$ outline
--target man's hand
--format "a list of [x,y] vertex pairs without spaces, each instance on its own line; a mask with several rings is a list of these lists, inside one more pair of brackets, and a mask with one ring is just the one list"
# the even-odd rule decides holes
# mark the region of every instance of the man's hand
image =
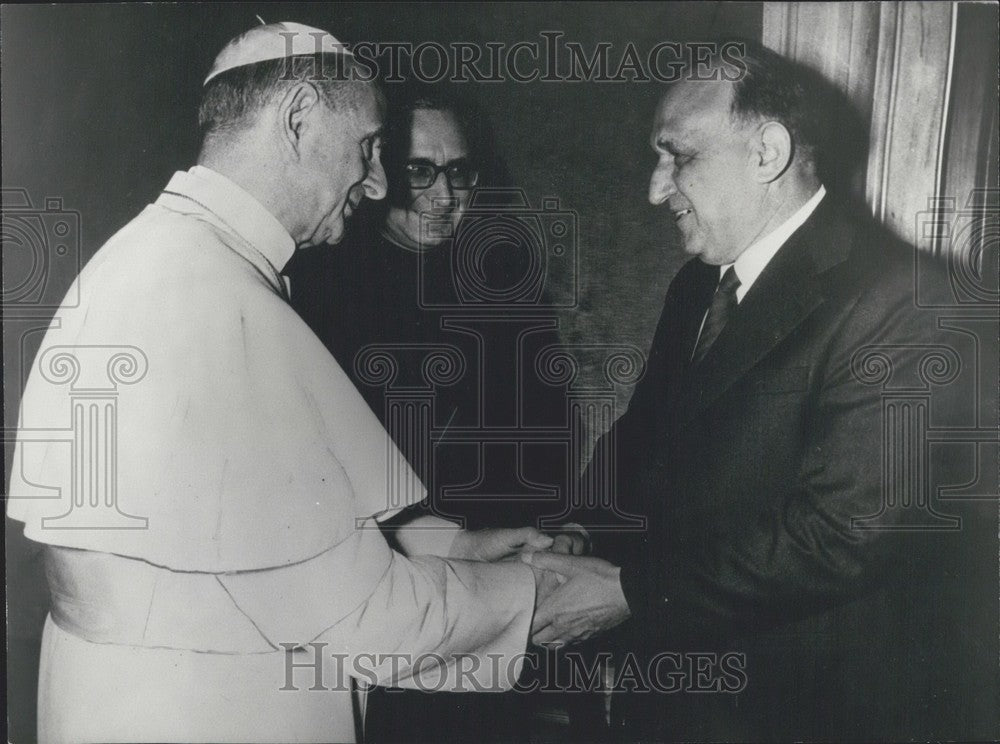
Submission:
[[619,581],[620,568],[600,558],[569,556],[535,552],[521,557],[534,568],[555,572],[566,580],[546,597],[539,591],[532,629],[532,641],[539,645],[551,643],[568,643],[584,640],[618,625],[631,615]]
[[548,599],[560,586],[566,582],[566,578],[560,574],[531,566],[534,575],[536,587],[535,606],[537,607]]
[[553,543],[553,538],[543,534],[531,527],[522,528],[494,528],[471,531],[461,531],[455,538],[448,557],[451,558],[491,562],[513,557],[524,551],[528,552],[549,549]]
[[554,539],[549,551],[554,553],[568,555],[583,555],[590,552],[590,535],[581,525],[574,523],[566,523],[556,530],[550,530],[546,533]]

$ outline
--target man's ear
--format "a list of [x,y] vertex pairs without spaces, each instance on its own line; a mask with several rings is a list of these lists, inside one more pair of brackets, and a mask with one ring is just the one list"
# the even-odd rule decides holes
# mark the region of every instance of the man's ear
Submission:
[[769,183],[774,181],[786,171],[792,160],[793,148],[792,136],[785,126],[776,121],[768,121],[761,125],[757,130],[754,137],[754,162],[757,180],[761,183]]
[[282,142],[297,157],[301,154],[302,140],[309,122],[309,115],[317,110],[321,102],[319,92],[312,83],[305,81],[299,83],[288,90],[282,98],[278,107],[278,120]]

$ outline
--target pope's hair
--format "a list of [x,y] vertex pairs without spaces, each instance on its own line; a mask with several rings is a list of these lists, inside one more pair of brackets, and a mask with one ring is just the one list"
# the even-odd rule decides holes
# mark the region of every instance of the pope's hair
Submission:
[[300,82],[307,81],[315,85],[326,104],[333,108],[350,107],[355,103],[357,91],[369,85],[352,74],[354,63],[352,58],[343,54],[323,53],[280,58],[236,67],[222,72],[207,83],[203,92],[198,114],[199,125],[203,137],[237,132],[252,124],[257,113],[275,98]]

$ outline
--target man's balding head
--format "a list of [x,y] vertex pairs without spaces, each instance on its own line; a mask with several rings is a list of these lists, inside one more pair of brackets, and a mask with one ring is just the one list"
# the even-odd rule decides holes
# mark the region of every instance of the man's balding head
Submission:
[[793,160],[800,165],[815,168],[819,157],[827,147],[829,114],[823,99],[823,84],[810,71],[760,44],[746,41],[730,41],[730,47],[742,51],[740,59],[743,70],[738,80],[734,83],[731,104],[731,114],[742,123],[760,122],[771,120],[780,123],[790,133],[794,149]]
[[818,112],[808,110],[813,91],[793,65],[774,53],[747,44],[741,60],[743,74],[735,81],[731,70],[722,71],[722,45],[711,64],[712,77],[700,70],[670,87],[659,104],[650,143],[659,158],[649,184],[649,202],[668,206],[683,236],[685,250],[711,264],[730,264],[751,244],[778,226],[811,196],[819,186],[815,159],[822,142],[822,127],[817,125]]

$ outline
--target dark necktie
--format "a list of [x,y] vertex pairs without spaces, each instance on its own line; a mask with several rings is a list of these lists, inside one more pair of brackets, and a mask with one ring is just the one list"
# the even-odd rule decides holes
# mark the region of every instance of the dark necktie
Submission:
[[735,311],[737,304],[736,291],[741,284],[732,265],[723,275],[715,292],[692,356],[692,363],[697,365],[701,361]]

